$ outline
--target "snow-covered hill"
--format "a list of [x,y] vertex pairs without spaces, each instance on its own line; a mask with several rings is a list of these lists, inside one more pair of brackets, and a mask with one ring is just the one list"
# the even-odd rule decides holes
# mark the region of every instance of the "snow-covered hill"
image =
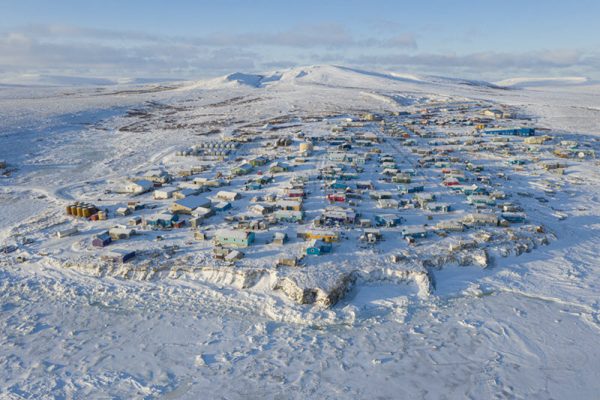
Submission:
[[576,85],[582,85],[590,83],[589,79],[585,77],[547,77],[549,78],[540,77],[532,78],[523,77],[519,78],[511,78],[496,82],[495,83],[496,85],[501,87],[518,88],[541,87],[571,86]]

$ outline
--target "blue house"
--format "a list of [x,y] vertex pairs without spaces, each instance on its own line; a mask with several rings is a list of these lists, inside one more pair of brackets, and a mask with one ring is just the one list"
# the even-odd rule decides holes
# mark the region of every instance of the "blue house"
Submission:
[[312,239],[309,243],[309,244],[306,250],[306,254],[309,255],[319,255],[327,253],[330,253],[332,249],[332,244],[330,243],[325,242],[319,239]]
[[514,213],[510,212],[512,213],[502,213],[501,216],[503,219],[511,223],[521,223],[525,222],[526,218],[526,217],[524,213]]
[[213,209],[217,212],[222,212],[228,210],[232,208],[232,204],[229,202],[219,202],[213,206]]
[[179,220],[179,214],[161,214],[146,219],[146,224],[153,227],[166,228],[171,228],[175,222]]
[[427,237],[427,230],[424,228],[414,227],[410,227],[402,230],[402,234],[403,238],[410,238],[412,239],[423,238]]
[[519,136],[526,137],[535,135],[535,128],[527,127],[518,127],[514,128],[498,128],[482,130],[484,134],[496,135],[509,136]]

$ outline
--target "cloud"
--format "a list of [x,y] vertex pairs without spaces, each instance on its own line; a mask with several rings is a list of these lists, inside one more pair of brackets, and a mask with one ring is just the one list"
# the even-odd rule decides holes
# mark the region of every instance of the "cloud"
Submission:
[[160,36],[141,32],[119,31],[63,25],[34,25],[0,32],[0,70],[4,74],[22,74],[73,75],[110,78],[121,77],[158,77],[183,79],[215,76],[237,71],[254,72],[305,64],[330,63],[400,70],[417,70],[428,73],[481,76],[486,73],[498,79],[509,73],[545,74],[549,72],[589,73],[594,76],[600,68],[600,56],[597,52],[568,49],[552,49],[515,53],[508,52],[434,53],[419,51],[415,35],[395,29],[390,37],[356,37],[343,25],[332,23],[321,24],[297,26],[277,32],[219,33],[193,37]]
[[[66,72],[98,74],[104,76],[132,75],[137,77],[142,76],[186,76],[211,75],[228,72],[232,69],[256,69],[255,60],[260,57],[257,53],[244,49],[224,47],[210,47],[194,45],[186,42],[170,43],[145,39],[139,42],[124,44],[104,40],[109,36],[101,34],[102,40],[84,40],[84,36],[78,36],[77,40],[55,40],[59,36],[71,30],[53,29],[46,31],[50,34],[44,39],[35,35],[28,35],[21,32],[10,32],[0,37],[0,68],[5,71],[24,73],[35,73],[44,72],[54,74],[62,74]],[[97,39],[97,35],[92,36]]]
[[600,66],[598,62],[598,56],[592,53],[575,50],[543,50],[524,53],[480,52],[461,55],[452,53],[446,54],[423,53],[419,54],[396,54],[368,55],[346,58],[345,61],[354,64],[366,65],[399,66],[406,65],[424,67],[456,67],[472,69],[499,70],[508,68],[513,69],[556,69],[576,67],[595,66]]

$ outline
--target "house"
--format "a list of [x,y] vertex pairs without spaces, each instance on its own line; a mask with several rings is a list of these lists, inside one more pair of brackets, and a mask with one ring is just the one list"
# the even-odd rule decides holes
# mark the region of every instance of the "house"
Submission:
[[457,186],[460,185],[460,182],[458,178],[456,177],[448,177],[443,180],[442,185],[449,187],[453,186]]
[[465,228],[462,222],[457,220],[446,220],[444,221],[440,221],[435,227],[436,230],[443,231],[456,232],[460,232],[464,231]]
[[407,227],[402,230],[402,234],[403,238],[407,238],[414,239],[423,238],[427,237],[427,232],[426,228],[413,226],[414,227]]
[[63,238],[74,235],[74,234],[78,233],[78,229],[74,227],[66,229],[57,232],[57,237],[59,238]]
[[154,183],[162,184],[170,182],[172,178],[170,174],[166,171],[161,169],[156,169],[147,172],[143,174],[142,178],[146,180],[151,181]]
[[117,262],[124,263],[132,259],[136,256],[136,252],[129,250],[116,249],[102,255],[101,258],[106,261]]
[[174,187],[162,187],[154,190],[153,195],[154,199],[168,199],[172,198],[174,194],[178,189]]
[[254,242],[255,236],[254,232],[243,231],[239,230],[225,229],[220,229],[215,233],[214,240],[217,245],[229,246],[244,247],[248,247]]
[[262,156],[258,156],[247,161],[249,162],[247,162],[250,166],[254,167],[261,166],[265,165],[268,161],[268,159]]
[[358,181],[354,184],[356,184],[356,188],[359,190],[374,190],[374,186],[372,182],[370,181]]
[[327,186],[331,189],[343,191],[347,191],[352,189],[351,188],[347,183],[335,181],[333,181],[327,184]]
[[228,210],[232,208],[232,204],[230,202],[222,201],[223,202],[219,202],[213,205],[213,208],[215,212],[223,212]]
[[181,199],[185,198],[189,196],[194,196],[199,194],[200,193],[200,189],[192,188],[181,188],[172,193],[172,197],[175,199]]
[[153,189],[154,188],[154,184],[152,181],[148,180],[139,180],[134,182],[130,182],[126,185],[125,190],[128,193],[135,194],[137,195],[145,193]]
[[246,183],[245,188],[245,190],[259,190],[262,188],[262,184],[258,182],[253,181],[251,182]]
[[253,204],[248,207],[248,210],[254,214],[261,215],[266,215],[272,213],[274,208],[272,205],[258,204]]
[[332,249],[331,243],[325,242],[319,239],[311,239],[306,249],[306,255],[321,255],[326,253],[330,253]]
[[446,203],[434,202],[430,202],[425,205],[425,209],[432,212],[443,212],[445,213],[450,211],[451,207],[450,205]]
[[523,139],[524,143],[528,144],[541,145],[545,143],[547,141],[551,140],[551,137],[547,136],[530,136],[532,137],[527,137]]
[[394,226],[400,225],[402,221],[402,217],[392,214],[382,214],[378,215],[375,215],[374,219],[377,226],[396,227]]
[[522,223],[526,221],[526,216],[524,213],[514,212],[505,212],[501,214],[501,218],[511,223]]
[[397,209],[399,208],[399,204],[398,200],[392,199],[378,199],[376,207],[382,209]]
[[309,141],[304,141],[299,144],[299,151],[301,154],[305,154],[308,155],[313,149],[313,143]]
[[230,253],[231,250],[218,245],[213,248],[213,257],[216,259],[224,260],[226,256]]
[[233,201],[237,200],[241,198],[241,196],[239,193],[230,191],[220,191],[216,194],[216,198],[217,198],[224,201]]
[[369,191],[369,196],[373,199],[377,200],[386,199],[390,199],[394,196],[393,195],[391,192],[387,191],[371,191],[370,193]]
[[496,203],[495,199],[490,196],[486,195],[471,195],[467,197],[467,201],[469,204],[476,205],[481,205],[492,206],[496,204]]
[[[221,179],[211,179],[203,177],[198,177],[194,178],[193,183],[196,187],[196,188],[200,188],[205,186],[210,187],[218,187],[223,186],[225,182]],[[180,186],[182,187],[184,186],[183,182]]]
[[304,213],[303,211],[295,210],[280,209],[280,210],[275,211],[274,216],[278,221],[295,222],[301,222],[304,218]]
[[137,211],[142,209],[146,206],[138,201],[128,201],[127,206],[132,212],[135,211]]
[[497,119],[506,118],[512,118],[512,114],[498,109],[485,109],[482,113],[484,116],[493,118]]
[[395,177],[393,178],[394,180],[396,175],[401,176],[400,171],[399,169],[395,168],[384,168],[381,173],[382,175],[393,176]]
[[125,216],[130,215],[132,211],[131,210],[129,207],[120,207],[116,209],[116,214],[120,216]]
[[303,198],[305,195],[305,193],[303,189],[296,189],[290,188],[292,189],[287,189],[286,194],[288,197],[295,198]]
[[170,207],[170,209],[173,213],[190,214],[196,209],[200,207],[211,208],[211,202],[205,198],[198,196],[188,196],[188,197],[175,201]]
[[497,214],[485,213],[473,213],[467,215],[463,218],[462,222],[467,225],[484,225],[497,226],[499,221]]
[[346,202],[346,194],[344,193],[331,193],[326,196],[327,199],[329,203],[339,202],[343,203]]
[[295,267],[299,265],[299,261],[297,257],[283,257],[278,259],[277,266],[284,266]]
[[356,217],[356,213],[352,209],[334,206],[335,207],[327,207],[323,213],[320,218],[321,223],[328,224],[354,224]]
[[297,236],[306,240],[317,239],[323,240],[328,243],[332,242],[336,242],[340,240],[340,237],[338,232],[331,231],[327,230],[321,230],[312,229],[308,230],[300,230],[297,232]]
[[109,245],[112,241],[111,235],[107,231],[102,233],[95,236],[92,240],[92,246],[97,247],[104,247]]
[[412,182],[412,179],[410,175],[403,173],[396,173],[398,174],[393,175],[391,179],[393,183],[402,183],[407,184]]
[[244,256],[244,253],[239,251],[240,250],[232,250],[224,257],[224,261],[231,263],[241,260]]
[[134,226],[136,225],[140,225],[142,222],[142,217],[140,216],[135,216],[131,218],[130,218],[128,222],[128,225]]
[[272,243],[276,245],[281,245],[285,244],[286,241],[287,243],[288,238],[287,234],[283,232],[276,232],[273,237],[273,239]]
[[397,189],[400,194],[406,194],[419,193],[424,191],[424,186],[422,185],[409,185],[411,186],[403,185],[398,185]]
[[417,193],[414,197],[414,198],[417,203],[421,208],[425,208],[426,204],[430,202],[432,202],[436,200],[436,198],[435,194],[431,193],[421,192],[422,193]]
[[109,229],[108,232],[112,240],[115,240],[128,239],[133,235],[135,234],[135,230],[133,229],[122,226],[116,226]]
[[237,176],[246,175],[252,172],[253,168],[252,164],[247,163],[243,163],[233,168],[231,171],[232,174]]
[[535,135],[535,128],[527,127],[518,127],[514,128],[500,128],[486,129],[482,131],[484,134],[491,135],[501,135],[516,136],[529,137]]
[[191,228],[195,229],[201,226],[203,219],[204,218],[198,217],[193,217],[189,219],[189,223]]
[[160,228],[171,228],[175,222],[179,221],[179,216],[176,214],[170,214],[164,213],[152,217],[146,218],[145,222],[148,226]]
[[205,219],[215,214],[215,210],[211,208],[205,207],[198,207],[193,211],[191,215],[198,218]]
[[457,188],[464,194],[469,196],[470,195],[487,195],[489,194],[488,190],[484,187],[473,184],[474,185],[467,186],[469,185],[460,185],[455,188]]
[[207,240],[207,236],[205,232],[199,230],[195,230],[197,231],[194,231],[194,239],[200,241],[202,241]]
[[382,235],[380,230],[378,229],[365,229],[363,233],[359,238],[359,240],[365,242],[373,244],[376,243],[382,239]]
[[275,162],[271,164],[269,168],[269,172],[272,174],[277,173],[287,172],[291,169],[290,168],[288,164],[277,162]]
[[275,204],[275,207],[281,210],[301,211],[303,202],[302,203],[302,198],[295,198],[290,200],[286,199],[278,199]]

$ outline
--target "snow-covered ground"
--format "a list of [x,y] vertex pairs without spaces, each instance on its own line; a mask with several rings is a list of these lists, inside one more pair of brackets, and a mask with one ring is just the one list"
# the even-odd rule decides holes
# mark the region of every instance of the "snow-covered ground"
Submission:
[[[430,271],[436,289],[424,297],[417,280],[397,281],[359,277],[349,293],[330,309],[296,304],[280,293],[262,289],[269,284],[261,281],[251,289],[240,289],[223,278],[206,279],[168,274],[154,279],[123,279],[107,274],[101,277],[57,265],[49,259],[82,250],[81,240],[68,238],[69,247],[47,235],[65,223],[64,204],[75,199],[123,201],[105,192],[123,178],[152,167],[176,163],[172,152],[196,143],[198,136],[218,129],[223,137],[246,125],[261,126],[274,117],[296,116],[351,115],[367,111],[387,113],[439,101],[472,101],[511,106],[556,133],[595,143],[600,133],[600,94],[595,84],[553,85],[552,81],[522,89],[506,89],[481,82],[394,73],[362,71],[343,67],[315,66],[257,75],[239,73],[208,81],[92,89],[0,87],[0,158],[8,162],[9,174],[0,178],[0,246],[32,237],[26,262],[14,263],[14,253],[0,256],[0,397],[9,399],[50,398],[192,398],[594,398],[600,390],[599,348],[600,320],[598,256],[600,252],[600,175],[596,161],[573,162],[562,180],[555,179],[556,194],[548,205],[524,196],[527,214],[556,238],[532,251],[495,260],[491,268],[452,265]],[[536,191],[543,178],[516,172],[511,184],[515,190]],[[365,252],[355,262],[371,269],[369,252]],[[334,261],[325,266],[336,269]]]

